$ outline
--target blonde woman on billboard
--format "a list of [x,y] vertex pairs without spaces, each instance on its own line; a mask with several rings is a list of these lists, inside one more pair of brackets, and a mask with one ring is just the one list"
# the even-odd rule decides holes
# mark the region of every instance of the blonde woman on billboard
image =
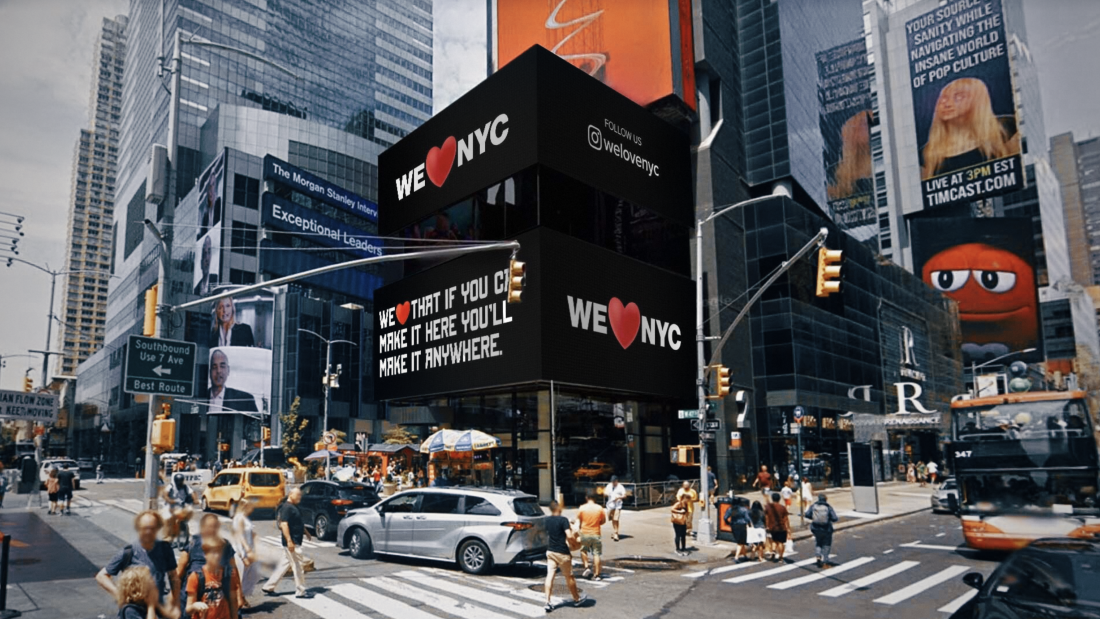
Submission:
[[[871,112],[865,110],[857,113],[846,120],[841,129],[841,157],[835,169],[834,182],[826,188],[829,200],[848,198],[859,191],[859,180],[870,179],[872,175],[872,164],[870,144],[870,126]],[[870,187],[865,188],[869,193]]]
[[255,345],[254,336],[251,326],[236,321],[237,313],[235,303],[232,298],[227,297],[218,300],[213,304],[212,311],[213,317],[212,328],[208,345],[211,348],[230,346],[243,346],[250,347]]
[[922,151],[923,166],[921,178],[925,179],[992,160],[1015,155],[1021,151],[1015,120],[1012,116],[1000,117],[994,114],[988,88],[982,80],[975,78],[960,78],[951,82],[942,89],[938,98],[927,141]]

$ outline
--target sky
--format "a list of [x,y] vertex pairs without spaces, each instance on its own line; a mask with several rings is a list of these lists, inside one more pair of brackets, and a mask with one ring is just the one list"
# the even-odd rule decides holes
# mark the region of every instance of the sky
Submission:
[[[0,0],[0,59],[0,117],[0,212],[18,213],[27,217],[20,257],[60,271],[63,267],[74,147],[81,128],[87,127],[93,44],[103,18],[127,12],[129,0]],[[1079,139],[1100,134],[1100,73],[1095,64],[1100,55],[1100,0],[1024,0],[1029,43],[1040,73],[1046,131],[1051,136],[1070,130]],[[486,0],[435,0],[435,110],[440,110],[482,80],[486,71]],[[26,354],[27,349],[42,349],[45,343],[50,276],[19,263],[0,270],[0,355]],[[37,386],[41,359],[11,358],[0,372],[0,388],[19,389],[23,372],[32,366]],[[58,305],[63,280],[59,278]]]

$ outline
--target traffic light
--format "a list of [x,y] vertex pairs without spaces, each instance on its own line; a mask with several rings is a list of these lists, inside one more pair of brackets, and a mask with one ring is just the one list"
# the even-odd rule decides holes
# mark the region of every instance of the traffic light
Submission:
[[262,444],[269,444],[271,439],[271,429],[268,427],[262,427]]
[[521,303],[521,298],[522,290],[525,284],[525,263],[514,259],[509,262],[508,276],[507,297],[507,303]]
[[[174,419],[158,418],[153,421],[152,442],[153,449],[155,454],[167,453],[173,451],[175,447],[175,430],[176,422]],[[170,404],[162,404],[162,411],[164,406],[168,406],[170,411]]]
[[33,379],[28,376],[24,376],[23,383],[23,392],[31,392],[33,388]]
[[171,415],[171,403],[167,402],[160,403],[161,413],[158,419],[168,419]]
[[816,284],[816,296],[825,297],[840,291],[840,281],[842,254],[842,250],[831,250],[821,247],[818,254],[818,268]]
[[722,399],[730,393],[730,368],[720,365],[709,366],[715,370],[716,384],[715,395],[707,397],[711,399]]
[[156,307],[158,299],[158,285],[155,284],[145,292],[145,306],[143,328],[143,335],[147,337],[155,335]]

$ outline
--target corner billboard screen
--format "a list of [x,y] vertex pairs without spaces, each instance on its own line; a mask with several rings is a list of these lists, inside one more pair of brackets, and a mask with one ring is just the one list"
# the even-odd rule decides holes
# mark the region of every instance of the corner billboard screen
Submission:
[[1017,357],[1024,360],[1041,358],[1040,316],[1032,223],[1028,218],[941,218],[929,217],[910,220],[914,266],[924,282],[958,303],[964,360],[965,364],[978,363],[1011,353],[1036,348],[1034,353]]
[[956,0],[907,22],[906,30],[917,141],[920,152],[923,208],[933,208],[957,202],[978,200],[1023,188],[1024,177],[1009,54],[1001,0]]
[[829,209],[835,223],[843,229],[849,230],[872,225],[877,233],[877,220],[873,200],[873,172],[870,143],[870,128],[872,121],[870,98],[871,66],[867,63],[866,44],[861,38],[816,54],[819,81],[820,121],[826,178],[826,192]]
[[541,45],[644,107],[669,95],[677,95],[690,109],[695,110],[694,57],[690,0],[495,0],[493,25],[494,71],[499,69],[534,45]]
[[206,413],[211,414],[233,413],[258,414],[268,412],[272,380],[272,348],[274,336],[274,295],[270,291],[262,290],[253,293],[219,299],[210,304],[210,329],[203,342],[209,349],[206,380]]

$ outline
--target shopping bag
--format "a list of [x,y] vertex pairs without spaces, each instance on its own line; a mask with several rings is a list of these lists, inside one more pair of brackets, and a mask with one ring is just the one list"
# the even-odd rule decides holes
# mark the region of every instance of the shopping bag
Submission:
[[746,540],[748,544],[761,544],[765,542],[766,538],[766,534],[764,528],[751,527],[747,529],[747,536]]
[[785,544],[785,554],[792,554],[794,551],[794,544],[793,540],[788,538]]

